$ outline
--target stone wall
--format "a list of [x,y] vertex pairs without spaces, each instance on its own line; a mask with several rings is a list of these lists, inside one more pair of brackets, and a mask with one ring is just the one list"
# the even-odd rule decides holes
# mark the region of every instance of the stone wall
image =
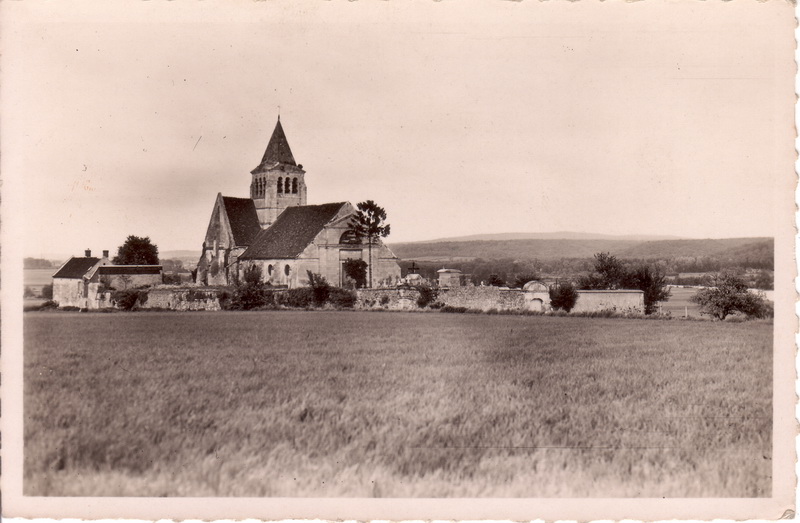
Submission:
[[199,310],[209,310],[214,311],[221,310],[217,296],[217,288],[208,288],[198,287],[196,288],[158,288],[149,290],[147,299],[145,303],[138,305],[143,309],[149,309],[156,308],[176,310],[180,311]]
[[516,289],[511,289],[503,287],[483,286],[468,286],[448,289],[439,289],[438,301],[448,306],[487,310],[493,309],[502,310],[527,310],[528,306],[523,291]]
[[413,288],[397,288],[395,289],[360,289],[356,291],[357,297],[355,308],[368,310],[374,308],[383,308],[391,310],[410,310],[418,308],[417,303],[420,294],[418,290]]
[[618,312],[633,312],[644,313],[644,292],[637,290],[581,290],[577,292],[579,296],[575,306],[571,312],[590,312],[606,310],[610,310]]

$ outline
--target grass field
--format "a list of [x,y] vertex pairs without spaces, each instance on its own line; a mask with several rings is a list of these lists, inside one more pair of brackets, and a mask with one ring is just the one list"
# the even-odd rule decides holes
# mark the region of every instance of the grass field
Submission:
[[24,487],[25,495],[268,496],[524,496],[641,496],[645,497],[768,496],[771,491],[772,323],[742,323],[407,313],[278,311],[245,313],[131,313],[127,314],[31,313],[25,314]]

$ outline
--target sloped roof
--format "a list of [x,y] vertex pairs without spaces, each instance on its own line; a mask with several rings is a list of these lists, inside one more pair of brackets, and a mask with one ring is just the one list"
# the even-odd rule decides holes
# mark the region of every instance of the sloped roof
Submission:
[[328,222],[332,220],[346,203],[340,202],[318,205],[296,206],[285,209],[270,227],[260,232],[247,250],[238,259],[281,259],[296,258],[312,241]]
[[222,196],[223,203],[234,239],[234,243],[238,246],[249,246],[258,233],[262,230],[259,221],[256,209],[253,200],[249,198],[240,198],[228,197]]
[[259,165],[256,170],[276,163],[287,164],[293,166],[297,166],[290,148],[279,118],[265,152]]
[[80,279],[101,259],[94,257],[71,257],[53,276],[53,278],[61,278]]
[[106,265],[98,268],[98,274],[103,275],[127,275],[132,274],[136,275],[147,274],[160,274],[162,270],[162,265]]

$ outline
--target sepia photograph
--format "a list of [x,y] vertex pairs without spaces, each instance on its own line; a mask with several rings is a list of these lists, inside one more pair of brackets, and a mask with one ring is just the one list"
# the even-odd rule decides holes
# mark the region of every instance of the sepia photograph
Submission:
[[7,516],[107,518],[385,518],[641,519],[780,518],[794,511],[795,247],[795,6],[787,1],[361,1],[26,2],[0,4],[0,152],[2,252],[3,495]]

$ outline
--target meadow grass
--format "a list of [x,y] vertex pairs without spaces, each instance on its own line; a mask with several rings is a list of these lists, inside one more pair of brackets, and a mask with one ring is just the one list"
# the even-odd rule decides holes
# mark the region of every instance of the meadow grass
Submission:
[[40,312],[25,314],[24,487],[25,495],[208,496],[497,496],[501,497],[624,496],[660,497],[767,496],[771,494],[772,374],[772,327],[771,323],[659,322],[619,319],[525,316],[283,311],[279,312],[81,314]]

